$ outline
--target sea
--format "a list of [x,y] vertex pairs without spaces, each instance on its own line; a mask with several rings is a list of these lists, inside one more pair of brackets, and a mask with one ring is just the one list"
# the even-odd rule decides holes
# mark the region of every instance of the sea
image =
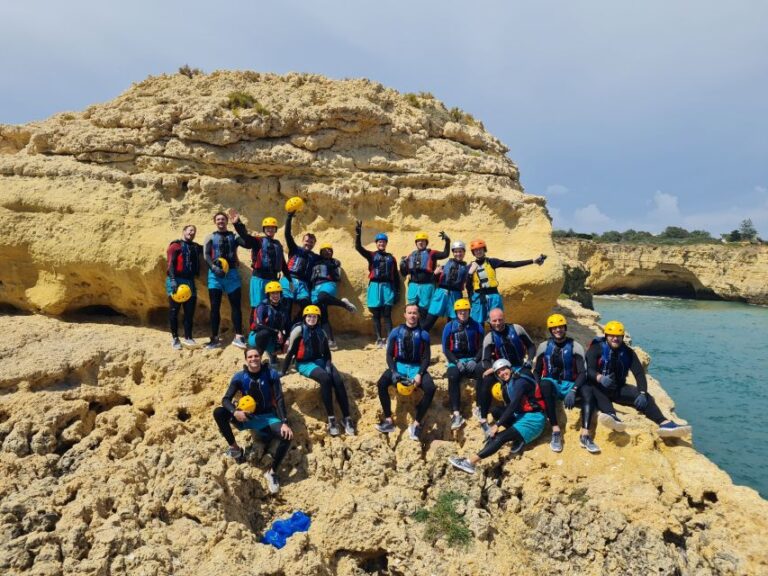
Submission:
[[631,336],[633,344],[641,347],[651,355],[650,374],[656,378],[674,401],[676,413],[693,425],[693,441],[695,448],[727,472],[735,483],[756,489],[763,498],[768,498],[768,373],[768,308],[740,303],[626,295],[622,296],[598,296],[594,298],[594,309],[601,314],[601,324],[611,320],[621,321]]

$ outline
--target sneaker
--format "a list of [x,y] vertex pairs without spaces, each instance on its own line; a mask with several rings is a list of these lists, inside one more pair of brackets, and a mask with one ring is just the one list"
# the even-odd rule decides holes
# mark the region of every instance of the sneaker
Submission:
[[395,427],[393,423],[387,420],[384,420],[380,423],[375,425],[376,430],[383,434],[387,434],[391,433],[395,431]]
[[236,335],[231,343],[232,345],[241,349],[246,349],[247,345],[244,336],[240,335]]
[[328,343],[330,351],[334,351],[338,350],[338,346],[335,340],[331,340],[329,339]]
[[226,456],[231,457],[237,460],[243,457],[244,453],[243,449],[239,447],[235,448],[230,446],[225,453]]
[[409,425],[408,431],[410,439],[414,441],[420,441],[421,427],[414,422]]
[[172,348],[175,350],[181,350],[182,348],[181,342],[180,342],[179,338],[173,338],[172,341]]
[[386,339],[381,338],[379,339],[378,339],[376,343],[376,347],[377,349],[381,349],[386,348]]
[[274,471],[270,470],[264,473],[264,477],[266,481],[269,492],[274,495],[278,493],[280,488],[279,482]]
[[485,421],[484,421],[480,423],[480,426],[483,432],[484,436],[485,440],[486,439],[490,438],[490,434],[491,426]]
[[522,440],[518,440],[518,441],[512,444],[510,450],[511,454],[516,454],[521,453],[526,443]]
[[342,298],[340,302],[343,302],[347,310],[351,313],[356,313],[357,311],[357,307],[353,304],[346,298]]
[[481,410],[480,412],[480,407],[476,405],[473,409],[473,413],[472,411],[473,416],[477,421],[481,421],[482,419]]
[[181,344],[185,347],[190,348],[196,348],[198,345],[196,341],[192,338],[185,338],[181,340]]
[[663,438],[680,438],[689,434],[693,431],[691,425],[681,425],[671,421],[664,424],[659,425],[659,436]]
[[600,453],[600,448],[597,446],[589,435],[581,435],[579,441],[581,447],[586,449],[590,453],[595,454]]
[[604,413],[600,413],[598,416],[598,422],[605,427],[616,432],[626,432],[626,424],[622,421],[614,414]]
[[207,350],[211,350],[221,348],[222,346],[221,342],[217,339],[211,339],[203,348]]
[[560,432],[552,432],[550,444],[550,447],[552,451],[557,453],[562,452],[563,448],[562,433]]
[[462,427],[465,423],[465,419],[459,414],[453,414],[451,418],[451,430],[456,430]]
[[331,415],[328,419],[327,429],[330,436],[339,436],[341,432],[335,417]]
[[449,457],[449,463],[456,468],[470,474],[475,474],[475,466],[470,463],[468,459],[459,457],[458,456]]
[[342,419],[345,434],[349,436],[355,436],[356,432],[354,424],[351,417],[346,417]]

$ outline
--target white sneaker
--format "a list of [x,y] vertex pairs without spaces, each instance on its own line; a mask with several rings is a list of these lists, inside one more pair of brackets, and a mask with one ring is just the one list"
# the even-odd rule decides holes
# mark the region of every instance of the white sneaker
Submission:
[[181,344],[186,347],[191,348],[196,348],[198,345],[196,341],[192,338],[183,338],[185,339],[181,339]]
[[357,311],[357,307],[353,304],[346,298],[342,298],[341,301],[344,303],[347,310],[352,313],[356,313]]
[[353,421],[352,421],[351,417],[347,417],[342,419],[342,423],[344,427],[345,434],[349,436],[355,436],[356,432]]
[[240,335],[236,335],[232,341],[232,345],[237,347],[241,349],[246,349],[247,345],[244,336]]
[[335,340],[331,340],[329,339],[328,343],[330,351],[334,351],[338,350],[338,346]]
[[267,488],[271,494],[276,494],[279,492],[280,486],[274,471],[270,470],[264,473],[264,477],[267,483]]
[[175,350],[181,350],[182,348],[181,342],[180,342],[179,338],[172,338],[172,348]]
[[335,417],[331,415],[328,420],[327,428],[329,435],[334,437],[340,435],[340,430],[337,422]]
[[616,432],[626,432],[626,424],[622,421],[615,415],[606,413],[600,413],[598,416],[598,423],[607,428]]

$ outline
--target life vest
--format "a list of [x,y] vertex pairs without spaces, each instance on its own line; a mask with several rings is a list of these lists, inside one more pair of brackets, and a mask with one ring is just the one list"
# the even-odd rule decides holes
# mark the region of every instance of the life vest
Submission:
[[331,259],[323,258],[314,264],[312,269],[311,282],[315,284],[319,284],[327,281],[336,282],[340,281],[340,262],[335,259]]
[[561,380],[574,381],[577,375],[576,373],[573,354],[573,339],[567,338],[565,343],[562,347],[558,347],[553,338],[549,338],[546,349],[544,353],[544,362],[541,377],[552,377],[560,371],[553,365],[552,358],[555,350],[559,348],[562,352],[562,370],[557,378]]
[[223,233],[216,231],[211,235],[210,250],[209,256],[211,260],[215,262],[219,258],[224,258],[228,263],[231,269],[237,267],[238,263],[237,252],[237,246],[236,238],[233,232],[229,231]]
[[427,347],[428,337],[421,328],[418,327],[411,329],[404,325],[399,325],[395,339],[393,354],[396,361],[408,364],[419,364],[421,361],[421,356],[425,346]]
[[450,333],[448,341],[448,349],[459,358],[464,358],[476,356],[482,338],[481,329],[475,320],[470,319],[466,324],[462,324],[458,319],[454,319],[449,323],[450,327]]
[[242,395],[250,395],[256,400],[257,406],[257,412],[261,413],[272,412],[276,406],[276,400],[273,393],[273,385],[277,374],[266,364],[262,364],[261,370],[255,375],[245,369],[241,372],[240,387]]
[[280,307],[273,306],[269,300],[265,299],[259,306],[254,309],[251,319],[250,327],[251,331],[257,330],[259,326],[265,326],[279,330],[283,330],[285,323],[285,315]]
[[434,270],[434,261],[432,257],[433,251],[425,248],[424,250],[414,250],[407,259],[407,269],[409,274],[415,272],[422,271],[420,272],[432,273]]
[[296,355],[297,361],[311,361],[316,360],[322,357],[322,342],[328,338],[323,329],[318,326],[310,327],[305,323],[301,323],[302,335]]
[[486,259],[483,263],[476,262],[477,268],[472,277],[473,279],[473,287],[475,291],[486,289],[497,288],[499,284],[496,277],[496,270],[491,266],[490,262]]
[[303,248],[297,248],[290,257],[287,266],[288,270],[290,271],[291,277],[307,281],[310,279],[312,263],[317,256],[310,251]]
[[534,385],[534,390],[533,401],[531,401],[529,394],[525,393],[521,396],[520,403],[520,411],[525,413],[546,411],[546,404],[539,385],[534,376],[524,373],[520,373],[516,376],[513,376],[503,389],[505,389],[507,395],[505,399],[508,404],[512,394],[512,387],[516,379],[523,379]]
[[369,278],[371,281],[386,282],[391,282],[393,278],[393,272],[395,265],[395,260],[393,256],[386,252],[374,251],[371,257],[371,263],[369,267]]
[[513,366],[522,366],[526,352],[526,348],[514,327],[510,325],[506,325],[505,332],[500,333],[492,329],[491,332],[494,349],[492,355],[494,361],[501,358],[507,359]]
[[281,271],[284,259],[282,244],[278,241],[271,239],[266,236],[259,238],[259,247],[251,251],[252,261],[252,269],[255,271],[269,272],[271,276],[275,277]]
[[443,266],[441,275],[438,282],[438,286],[452,291],[462,291],[466,283],[468,275],[468,264],[462,261],[458,261],[454,259],[449,259]]
[[197,276],[200,268],[199,255],[199,245],[192,242],[186,242],[179,239],[171,242],[171,246],[175,244],[179,246],[179,250],[171,264],[175,276],[182,278],[192,278]]
[[[621,347],[617,350],[619,358],[619,361],[616,366],[617,370],[616,374],[618,386],[625,384],[627,375],[629,374],[632,363],[632,354],[630,349],[622,343]],[[598,360],[598,369],[602,375],[609,374],[611,367],[611,354],[613,350],[604,337],[598,337],[592,340],[591,345],[601,345],[601,356]]]

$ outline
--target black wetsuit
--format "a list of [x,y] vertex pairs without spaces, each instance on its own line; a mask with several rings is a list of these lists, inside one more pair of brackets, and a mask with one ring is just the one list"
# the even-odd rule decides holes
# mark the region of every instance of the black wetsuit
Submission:
[[167,274],[173,291],[178,284],[178,280],[182,280],[189,284],[192,292],[190,299],[182,303],[176,302],[169,295],[169,321],[171,334],[174,339],[178,339],[178,318],[179,310],[183,308],[184,316],[183,323],[185,339],[192,339],[193,322],[197,298],[197,293],[195,285],[195,278],[199,276],[202,251],[202,246],[194,241],[187,241],[182,239],[171,242],[167,250]]
[[[358,253],[365,258],[368,263],[370,284],[389,284],[394,294],[394,305],[399,300],[400,280],[396,259],[393,255],[385,251],[369,251],[363,247],[361,239],[361,231],[357,230],[355,241],[355,247]],[[392,305],[382,303],[382,305],[369,308],[372,314],[374,327],[377,340],[382,339],[382,319],[383,321],[385,334],[389,334],[392,330]]]

